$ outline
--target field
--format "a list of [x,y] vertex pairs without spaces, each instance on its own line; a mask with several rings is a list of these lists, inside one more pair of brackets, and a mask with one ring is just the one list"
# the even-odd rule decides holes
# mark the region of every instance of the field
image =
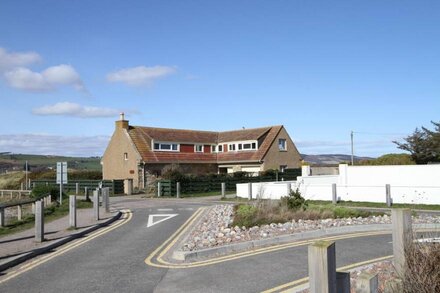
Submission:
[[4,174],[0,174],[0,189],[19,189],[20,185],[20,183],[24,177],[25,175],[23,171],[15,171],[17,172],[12,172]]
[[0,173],[4,173],[6,170],[10,171],[17,170],[24,170],[25,163],[27,160],[31,171],[52,168],[52,169],[56,168],[56,162],[68,162],[68,169],[85,170],[95,170],[93,171],[101,170],[100,159],[99,157],[69,157],[57,156],[39,155],[17,154],[0,154]]

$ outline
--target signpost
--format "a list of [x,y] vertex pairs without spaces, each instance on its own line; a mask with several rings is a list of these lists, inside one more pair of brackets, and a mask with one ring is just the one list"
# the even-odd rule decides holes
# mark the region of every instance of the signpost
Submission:
[[67,176],[67,162],[57,162],[57,172],[56,183],[60,185],[60,205],[62,204],[62,200],[63,186],[64,183],[68,183]]

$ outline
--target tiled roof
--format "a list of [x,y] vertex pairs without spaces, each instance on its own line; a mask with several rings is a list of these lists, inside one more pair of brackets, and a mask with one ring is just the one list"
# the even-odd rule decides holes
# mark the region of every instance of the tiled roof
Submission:
[[[151,163],[218,163],[259,161],[263,159],[282,127],[283,126],[277,126],[221,132],[216,132],[189,130],[171,129],[147,127],[130,126],[128,132],[133,143],[140,154],[144,162]],[[157,151],[151,151],[151,140],[166,142],[189,143],[194,143],[215,144],[225,142],[252,140],[259,140],[263,135],[267,135],[261,143],[257,151],[247,151],[214,153],[192,153]]]

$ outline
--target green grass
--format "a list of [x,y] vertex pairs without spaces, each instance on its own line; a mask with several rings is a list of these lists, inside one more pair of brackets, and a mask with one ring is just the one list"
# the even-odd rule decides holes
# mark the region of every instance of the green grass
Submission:
[[[221,195],[221,191],[214,191],[210,192],[197,193],[187,194],[182,194],[181,197],[197,197],[212,196],[216,196]],[[236,192],[232,191],[228,191],[227,190],[226,195],[230,194],[234,194]]]
[[[380,208],[388,208],[386,204],[386,203],[361,202],[346,201],[342,201],[337,204],[337,206],[352,207],[359,207]],[[416,204],[393,204],[393,206],[391,207],[398,208],[407,208],[425,210],[440,210],[440,205],[436,205]],[[333,205],[331,201],[310,200],[309,203],[317,205],[321,205],[325,206],[330,205],[334,206]]]
[[[0,237],[11,234],[20,232],[34,227],[34,215],[26,215],[21,221],[15,220],[11,222],[5,227],[0,227]],[[49,207],[45,208],[45,223],[47,223],[65,216],[69,213],[69,202],[68,198],[65,198],[61,206],[56,206],[55,204]],[[93,208],[93,203],[82,200],[77,200],[77,209],[89,208]]]
[[19,189],[20,187],[20,183],[23,179],[25,176],[24,172],[18,171],[16,172],[12,172],[4,174],[0,174],[0,189]]

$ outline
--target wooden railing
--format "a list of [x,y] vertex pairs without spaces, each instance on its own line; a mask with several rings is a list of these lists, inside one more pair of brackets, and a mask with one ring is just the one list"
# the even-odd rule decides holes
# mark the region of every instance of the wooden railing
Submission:
[[32,204],[32,213],[36,212],[35,211],[35,202],[41,200],[43,200],[45,206],[47,206],[51,205],[51,195],[45,195],[45,196],[37,198],[24,200],[12,201],[5,202],[0,204],[0,227],[4,227],[6,225],[5,218],[6,209],[10,208],[17,207],[17,218],[18,220],[22,220],[23,216],[23,206],[26,205]]

